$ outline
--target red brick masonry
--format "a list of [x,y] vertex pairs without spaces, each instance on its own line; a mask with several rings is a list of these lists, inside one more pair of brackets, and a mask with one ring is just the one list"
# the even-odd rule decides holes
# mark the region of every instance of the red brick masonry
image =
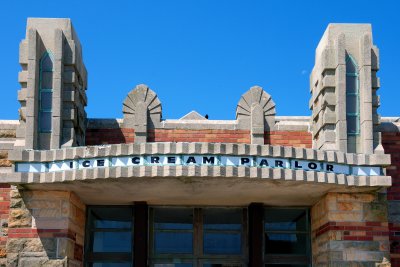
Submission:
[[[391,154],[391,159],[392,165],[386,169],[388,175],[392,176],[392,187],[387,190],[387,197],[390,208],[390,203],[398,204],[400,200],[400,132],[386,132],[382,134],[382,143],[384,147],[386,153]],[[400,223],[398,219],[400,214],[400,210],[396,210],[399,205],[393,205],[391,210],[389,210],[389,214],[393,214],[395,216],[391,216],[392,220],[393,221],[389,221],[389,237],[391,245],[390,247],[392,267],[400,267]]]
[[[149,130],[147,140],[149,142],[199,142],[222,143],[250,143],[251,141],[250,130],[198,130],[176,129],[155,129],[153,130]],[[113,129],[88,129],[86,133],[86,145],[118,144],[121,143],[134,143],[134,129]],[[300,131],[273,131],[264,133],[264,144],[311,148],[312,146],[311,133]]]

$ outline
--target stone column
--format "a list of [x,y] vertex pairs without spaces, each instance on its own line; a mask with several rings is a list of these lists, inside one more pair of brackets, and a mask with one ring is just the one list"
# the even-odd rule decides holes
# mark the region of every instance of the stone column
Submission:
[[375,266],[375,263],[381,263],[390,257],[389,238],[389,231],[388,227],[386,195],[377,193],[329,193],[312,207],[311,214],[313,266]]
[[[329,24],[316,49],[315,65],[310,76],[310,91],[312,96],[308,106],[312,109],[311,123],[313,142],[313,149],[334,150],[351,153],[378,154],[384,154],[378,130],[380,120],[377,111],[379,100],[377,93],[379,86],[379,79],[376,75],[379,68],[379,52],[372,40],[372,29],[370,24]],[[358,116],[356,122],[359,128],[357,132],[348,132],[347,125],[347,116],[353,109],[347,106],[347,78],[346,63],[350,58],[355,67],[357,75],[358,98],[356,112]]]
[[83,248],[85,217],[85,206],[74,193],[65,191],[39,191],[19,190],[15,189],[11,191],[11,199],[8,225],[7,256],[7,266],[21,267],[24,266],[81,266],[83,262]]
[[[82,60],[82,51],[79,39],[69,19],[57,19],[29,18],[27,24],[26,38],[20,44],[20,55],[19,60],[22,69],[19,73],[18,79],[22,89],[18,91],[18,100],[21,105],[19,110],[20,124],[17,129],[15,149],[56,149],[63,147],[80,146],[84,144],[86,114],[84,109],[86,105],[87,72]],[[40,131],[39,127],[40,113],[40,88],[52,93],[51,118],[51,130]],[[41,88],[41,72],[40,63],[46,54],[51,58],[52,70],[45,70],[52,73],[47,78],[46,88]]]

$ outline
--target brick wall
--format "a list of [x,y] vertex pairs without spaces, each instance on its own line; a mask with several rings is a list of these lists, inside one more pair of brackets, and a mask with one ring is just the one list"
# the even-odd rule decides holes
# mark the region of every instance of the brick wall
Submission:
[[10,198],[10,189],[11,191],[10,185],[6,184],[0,184],[0,266],[6,266],[6,247],[8,232],[8,220],[9,216]]
[[386,153],[391,154],[391,159],[392,165],[387,168],[387,175],[390,175],[392,178],[392,187],[387,190],[389,221],[390,240],[391,262],[393,267],[400,267],[400,132],[386,132],[382,134],[382,143],[384,147]]
[[81,266],[83,257],[84,223],[85,225],[85,206],[74,193],[61,191],[33,191],[12,189],[10,192],[10,206],[8,226],[7,255],[7,266],[21,267],[28,266]]
[[[201,130],[183,129],[154,129],[148,131],[147,142],[202,142],[223,143],[250,143],[251,141],[250,130],[219,130],[205,129]],[[116,144],[121,143],[134,143],[134,129],[113,128],[111,129],[88,129],[86,133],[86,145]],[[312,147],[311,133],[303,131],[272,131],[270,132],[265,132],[264,139],[265,144],[288,146],[308,148]]]
[[134,129],[114,128],[107,129],[106,127],[102,129],[87,129],[86,134],[86,140],[85,138],[86,145],[96,145],[109,144],[134,143]]
[[157,129],[148,131],[148,141],[151,142],[200,142],[223,143],[221,142],[230,143],[250,143],[250,131],[246,130],[198,130],[176,129]]
[[313,262],[314,266],[375,266],[375,262],[382,262],[384,257],[389,258],[389,231],[387,219],[387,206],[385,194],[371,193],[328,193],[325,197],[312,207],[311,215],[312,223],[312,244]]
[[308,148],[312,148],[312,137],[311,133],[304,131],[273,131],[269,132],[265,132],[264,139],[266,144],[297,147]]

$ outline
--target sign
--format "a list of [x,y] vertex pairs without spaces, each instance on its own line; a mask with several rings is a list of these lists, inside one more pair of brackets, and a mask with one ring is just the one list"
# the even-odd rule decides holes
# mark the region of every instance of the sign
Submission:
[[86,169],[113,167],[142,166],[175,166],[179,165],[188,166],[225,166],[246,167],[269,168],[278,168],[298,170],[324,172],[351,175],[373,176],[382,175],[382,168],[375,166],[357,166],[353,165],[339,164],[317,161],[311,161],[295,159],[266,157],[240,156],[206,155],[135,155],[131,156],[109,157],[58,161],[54,162],[24,162],[15,164],[15,172],[33,172],[37,173],[65,171],[69,170]]

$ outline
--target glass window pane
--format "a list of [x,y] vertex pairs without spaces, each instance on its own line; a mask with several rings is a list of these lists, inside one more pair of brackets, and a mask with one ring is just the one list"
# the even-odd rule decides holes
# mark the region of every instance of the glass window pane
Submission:
[[227,254],[231,255],[236,254],[241,254],[241,233],[234,234],[222,233],[210,233],[206,232],[204,235],[204,254]]
[[279,264],[266,264],[265,267],[310,267],[310,265],[300,264],[283,264],[277,263]]
[[202,267],[242,267],[242,264],[237,264],[227,263],[223,264],[225,263],[207,263],[202,265],[204,266]]
[[352,133],[354,134],[358,133],[358,116],[347,116],[347,131],[348,133]]
[[51,110],[52,108],[52,92],[50,91],[41,91],[40,96],[40,109],[45,110]]
[[346,73],[357,73],[356,65],[354,63],[352,59],[348,56],[346,58]]
[[41,62],[41,70],[46,71],[52,71],[53,67],[53,63],[49,54],[45,54],[42,59]]
[[307,217],[307,213],[305,209],[268,209],[268,207],[265,211],[265,215],[264,219],[265,225],[265,230],[268,231],[306,231]]
[[346,109],[347,113],[352,113],[354,114],[359,112],[358,109],[358,95],[346,95]]
[[51,128],[52,113],[50,112],[43,112],[43,111],[39,113],[39,123],[40,127],[39,127],[41,132],[51,132],[52,129]]
[[153,267],[191,267],[194,265],[191,263],[158,263],[153,265],[155,266]]
[[203,215],[204,224],[203,228],[206,230],[236,230],[240,231],[242,227],[242,209],[229,209],[213,208],[204,209],[204,217]]
[[191,254],[193,251],[193,232],[183,232],[173,231],[171,232],[156,232],[155,235],[154,246],[155,244],[155,253],[160,254]]
[[128,208],[120,207],[122,208],[92,208],[91,213],[93,220],[93,228],[100,228],[127,229],[132,228],[132,209]]
[[203,227],[204,231],[203,236],[203,249],[205,254],[241,254],[241,241],[242,219],[242,209],[228,208],[209,208],[207,209],[203,209]]
[[131,267],[132,265],[133,264],[126,262],[128,263],[118,263],[108,262],[104,263],[96,262],[91,266],[96,267]]
[[307,252],[308,234],[284,233],[265,233],[265,253],[268,254],[306,254]]
[[129,230],[129,232],[94,232],[93,248],[93,252],[131,252],[132,244],[132,234]]
[[154,208],[154,227],[155,231],[154,236],[154,245],[155,253],[167,254],[189,254],[193,253],[193,209],[187,208]]
[[41,82],[40,89],[52,89],[53,87],[52,80],[53,82],[52,76],[53,78],[53,73],[51,72],[42,72],[41,75]]
[[154,223],[155,229],[174,230],[193,230],[193,210],[186,208],[154,208]]
[[354,76],[348,76],[350,75],[346,76],[346,93],[349,94],[354,94],[358,93],[358,89],[357,91],[358,85],[358,77]]

